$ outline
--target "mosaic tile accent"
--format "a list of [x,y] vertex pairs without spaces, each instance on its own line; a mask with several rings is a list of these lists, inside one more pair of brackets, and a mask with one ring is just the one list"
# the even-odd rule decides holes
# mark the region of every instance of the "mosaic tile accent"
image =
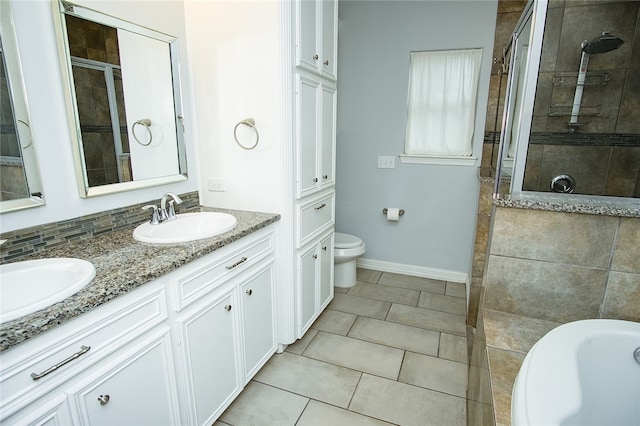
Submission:
[[[150,213],[141,209],[144,205],[157,204],[159,200],[151,200],[137,204],[58,222],[40,225],[8,232],[0,234],[0,239],[8,240],[0,248],[0,264],[9,261],[17,261],[23,258],[66,243],[95,237],[106,233],[120,230],[149,220]],[[176,207],[177,214],[198,207],[199,203],[198,191],[178,195],[184,202]]]

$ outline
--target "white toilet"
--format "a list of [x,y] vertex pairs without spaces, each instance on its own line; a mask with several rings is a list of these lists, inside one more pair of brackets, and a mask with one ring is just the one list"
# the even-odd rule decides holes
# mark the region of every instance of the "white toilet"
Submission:
[[357,237],[349,234],[335,232],[334,260],[334,287],[348,288],[354,286],[357,280],[356,269],[356,259],[365,253],[366,247],[363,241]]

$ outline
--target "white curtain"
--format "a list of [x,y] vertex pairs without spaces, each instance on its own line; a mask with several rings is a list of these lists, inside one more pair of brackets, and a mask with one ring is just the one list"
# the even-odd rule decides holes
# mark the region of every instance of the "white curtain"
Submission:
[[409,94],[409,106],[405,147],[405,155],[429,155],[470,156],[472,152],[472,139],[474,127],[476,99],[482,53],[482,49],[423,52],[411,52],[411,64]]

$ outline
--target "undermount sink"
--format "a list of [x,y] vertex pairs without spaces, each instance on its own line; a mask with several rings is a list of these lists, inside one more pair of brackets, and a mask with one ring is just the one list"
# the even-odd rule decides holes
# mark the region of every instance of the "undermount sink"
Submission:
[[135,228],[133,232],[133,238],[138,241],[143,242],[164,244],[185,242],[212,237],[234,229],[237,223],[236,218],[230,214],[219,212],[195,212],[193,213],[185,213],[176,215],[176,219],[158,224],[144,223]]
[[95,267],[88,261],[72,258],[47,258],[0,265],[0,322],[6,322],[27,315],[54,304],[77,292],[91,282],[95,276]]

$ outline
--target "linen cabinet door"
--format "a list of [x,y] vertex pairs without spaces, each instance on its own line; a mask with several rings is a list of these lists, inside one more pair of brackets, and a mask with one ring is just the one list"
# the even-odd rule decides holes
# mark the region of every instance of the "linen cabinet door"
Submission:
[[320,29],[317,23],[319,17],[318,13],[317,0],[298,0],[296,3],[297,12],[296,19],[296,33],[297,55],[296,65],[310,71],[317,71],[318,63],[320,59],[318,49],[317,34]]
[[132,348],[127,347],[121,350],[115,358],[108,358],[100,362],[100,370],[83,384],[79,385],[80,389],[71,392],[78,407],[82,424],[111,426],[128,424],[156,426],[165,425],[173,425],[180,421],[177,399],[177,388],[175,384],[168,326],[159,336],[155,333],[143,343]]
[[323,83],[322,88],[321,117],[322,129],[320,151],[320,177],[321,189],[335,184],[335,162],[336,140],[336,88]]
[[275,270],[272,261],[259,268],[259,272],[255,273],[243,280],[241,287],[240,297],[242,302],[243,329],[245,364],[245,384],[258,371],[276,350],[274,298],[273,291]]
[[181,344],[187,395],[186,399],[189,404],[189,424],[210,426],[241,390],[238,350],[237,312],[238,308],[235,295],[235,286],[228,287],[216,297],[205,298],[202,302],[190,309],[185,311],[185,315],[179,320],[181,331]]
[[334,291],[334,257],[333,253],[334,241],[333,231],[330,235],[321,240],[319,253],[321,258],[320,263],[320,272],[319,295],[320,313],[326,307],[333,297]]
[[298,310],[297,315],[297,326],[298,338],[301,338],[316,318],[316,293],[317,271],[318,255],[315,242],[310,247],[298,254],[297,265],[297,306]]
[[337,24],[338,0],[321,0],[322,4],[322,39],[321,74],[325,77],[336,81],[337,75],[337,65],[336,61],[337,55]]
[[297,197],[298,199],[315,191],[320,183],[317,166],[318,160],[317,146],[318,147],[320,130],[318,126],[319,104],[321,99],[320,90],[321,85],[318,81],[302,76],[297,76],[296,103],[296,152],[297,150],[296,161]]

